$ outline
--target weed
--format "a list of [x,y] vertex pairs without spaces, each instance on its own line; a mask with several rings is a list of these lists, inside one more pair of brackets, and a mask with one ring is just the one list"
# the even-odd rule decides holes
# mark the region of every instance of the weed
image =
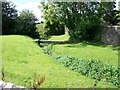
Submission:
[[46,46],[43,48],[45,54],[52,55],[53,44],[50,44]]
[[33,81],[30,82],[30,87],[34,88],[33,89],[33,90],[37,90],[38,87],[39,89],[41,85],[45,80],[45,76],[44,74],[41,78],[39,74],[38,76],[35,71],[34,73],[33,76]]
[[4,81],[5,80],[4,69],[2,66],[2,80]]

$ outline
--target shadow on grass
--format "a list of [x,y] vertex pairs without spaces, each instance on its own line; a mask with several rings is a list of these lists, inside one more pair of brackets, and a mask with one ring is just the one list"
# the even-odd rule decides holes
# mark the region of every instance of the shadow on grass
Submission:
[[106,47],[112,48],[111,49],[116,51],[120,51],[120,46],[116,46],[104,44],[101,42],[90,42],[86,41],[82,41],[80,42],[75,42],[66,46],[67,47],[75,48],[86,47],[89,45],[94,46],[101,47],[105,48]]

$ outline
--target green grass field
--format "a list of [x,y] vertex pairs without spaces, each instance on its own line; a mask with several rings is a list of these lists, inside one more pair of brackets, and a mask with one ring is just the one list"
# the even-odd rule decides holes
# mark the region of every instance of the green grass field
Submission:
[[[53,50],[52,50],[54,54],[61,55],[67,55],[76,57],[80,58],[89,59],[95,58],[94,59],[103,61],[105,63],[111,64],[117,66],[118,66],[118,54],[119,54],[117,49],[116,48],[118,47],[109,46],[111,45],[106,46],[102,45],[97,45],[84,42],[81,43],[71,44],[58,45],[54,45],[53,48]],[[58,36],[54,36],[49,39],[52,40],[50,39],[54,40],[58,40],[57,39],[59,40],[59,36],[57,37]],[[69,36],[61,35],[60,37],[62,38],[67,37]]]
[[69,35],[58,35],[56,36],[52,36],[48,39],[51,40],[68,40],[69,39]]
[[[30,86],[29,86],[29,82],[33,79],[33,75],[35,71],[38,75],[43,76],[45,75],[45,80],[41,87],[48,88],[90,88],[94,86],[95,80],[91,79],[80,74],[76,72],[72,71],[65,67],[60,65],[56,62],[49,56],[43,53],[42,49],[35,43],[34,44],[33,39],[29,38],[29,37],[13,35],[8,35],[10,36],[1,36],[3,44],[2,45],[2,60],[4,68],[5,77],[5,81],[11,82],[17,84],[17,85],[21,85],[27,87],[32,87]],[[62,50],[65,53],[75,55],[72,53],[77,53],[79,57],[80,53],[80,51],[78,54],[79,48],[66,47],[69,45],[56,45],[55,48],[55,53],[61,54],[60,53],[60,52],[63,53]],[[116,87],[111,84],[104,82],[98,82],[97,88],[98,87]],[[90,48],[88,47],[82,47],[80,50],[81,51],[85,48]],[[70,52],[67,53],[68,49],[69,48]],[[98,56],[99,58],[99,54],[97,54]],[[95,49],[92,49],[92,50],[93,51]],[[90,47],[94,48],[92,46]],[[57,48],[58,50],[58,51],[56,50]],[[77,49],[78,49],[78,51],[76,51]],[[115,55],[114,57],[116,57]],[[108,49],[109,51],[109,48]],[[106,57],[107,59],[107,56]]]

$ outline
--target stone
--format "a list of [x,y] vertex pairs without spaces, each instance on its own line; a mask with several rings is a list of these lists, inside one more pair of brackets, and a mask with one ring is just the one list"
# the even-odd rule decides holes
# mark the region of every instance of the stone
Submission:
[[6,83],[5,87],[3,88],[12,88],[13,84],[11,83]]
[[0,81],[0,90],[6,86],[8,84],[2,81]]
[[106,26],[102,33],[101,37],[101,41],[106,44],[111,45],[117,46],[120,45],[120,26]]
[[10,89],[8,90],[13,90],[15,88],[22,90],[24,89],[25,90],[27,89],[25,87],[16,85],[12,83],[1,81],[0,82],[0,90],[3,89],[4,90],[6,88],[8,89],[6,90]]

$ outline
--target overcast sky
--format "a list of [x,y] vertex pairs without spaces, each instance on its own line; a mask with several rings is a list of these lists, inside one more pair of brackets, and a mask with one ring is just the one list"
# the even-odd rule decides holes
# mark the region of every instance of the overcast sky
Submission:
[[[40,9],[39,10],[38,6],[40,2],[40,1],[44,1],[46,0],[9,0],[11,1],[17,6],[16,9],[19,9],[17,10],[22,11],[24,9],[28,9],[33,11],[33,12],[39,20],[39,21],[43,21],[43,19],[41,17],[42,13]],[[116,3],[116,7],[118,10],[118,6]],[[115,1],[118,3],[118,1],[120,1],[120,0],[118,0]]]

